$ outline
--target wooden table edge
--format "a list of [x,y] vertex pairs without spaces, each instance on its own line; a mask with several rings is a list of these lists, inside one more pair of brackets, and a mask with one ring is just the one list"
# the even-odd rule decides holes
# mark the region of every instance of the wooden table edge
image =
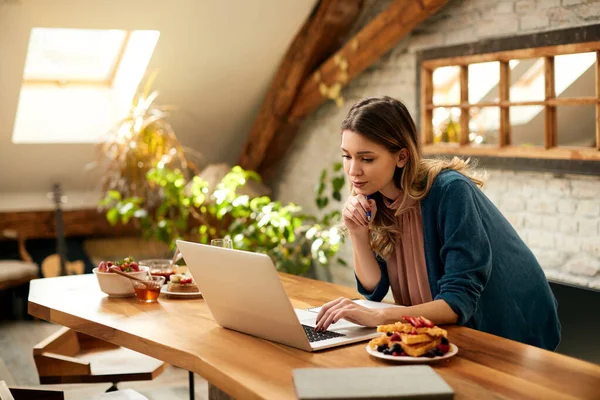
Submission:
[[[264,398],[228,375],[220,371],[202,358],[202,356],[181,350],[176,350],[158,342],[142,338],[97,322],[93,323],[106,328],[115,334],[111,337],[99,335],[78,329],[79,326],[90,322],[82,318],[56,310],[51,309],[28,299],[28,313],[37,318],[60,325],[119,346],[156,358],[169,364],[198,374],[210,383],[234,398],[255,399],[260,400]],[[185,362],[185,358],[180,355],[189,355],[196,361],[192,364]],[[125,335],[139,339],[132,342],[125,339]],[[157,349],[165,350],[160,353]]]

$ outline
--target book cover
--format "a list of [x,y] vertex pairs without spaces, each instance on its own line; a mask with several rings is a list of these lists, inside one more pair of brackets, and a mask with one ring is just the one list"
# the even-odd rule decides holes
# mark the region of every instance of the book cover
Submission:
[[345,399],[350,400],[367,399],[374,400],[385,399],[389,400],[398,399],[453,399],[454,391],[429,365],[410,366],[375,367],[359,368],[303,368],[293,370],[293,380],[299,400],[338,400]]

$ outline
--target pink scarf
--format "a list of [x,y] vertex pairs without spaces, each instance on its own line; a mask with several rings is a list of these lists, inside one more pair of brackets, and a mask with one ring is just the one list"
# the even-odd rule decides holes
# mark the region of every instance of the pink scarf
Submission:
[[[423,228],[420,202],[414,200],[409,197],[404,205],[405,211],[396,219],[401,231],[401,235],[396,244],[395,249],[387,260],[387,268],[390,284],[395,302],[404,306],[416,305],[432,301],[432,296],[429,284],[424,251]],[[396,211],[402,201],[402,195],[392,203],[386,202],[387,206]]]

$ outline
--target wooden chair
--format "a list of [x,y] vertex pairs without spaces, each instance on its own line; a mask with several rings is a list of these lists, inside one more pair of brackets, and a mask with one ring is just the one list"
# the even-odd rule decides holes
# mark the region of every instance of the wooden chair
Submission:
[[4,381],[0,381],[0,400],[64,400],[64,395],[63,391],[57,390],[20,388],[14,387],[9,388]]

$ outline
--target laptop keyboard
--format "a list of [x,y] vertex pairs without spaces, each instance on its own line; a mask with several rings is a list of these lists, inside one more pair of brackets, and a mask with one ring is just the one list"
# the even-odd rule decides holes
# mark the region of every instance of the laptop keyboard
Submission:
[[346,335],[331,331],[325,331],[323,332],[319,331],[315,331],[315,328],[306,325],[302,325],[307,336],[310,342],[315,342],[333,338],[346,336]]

